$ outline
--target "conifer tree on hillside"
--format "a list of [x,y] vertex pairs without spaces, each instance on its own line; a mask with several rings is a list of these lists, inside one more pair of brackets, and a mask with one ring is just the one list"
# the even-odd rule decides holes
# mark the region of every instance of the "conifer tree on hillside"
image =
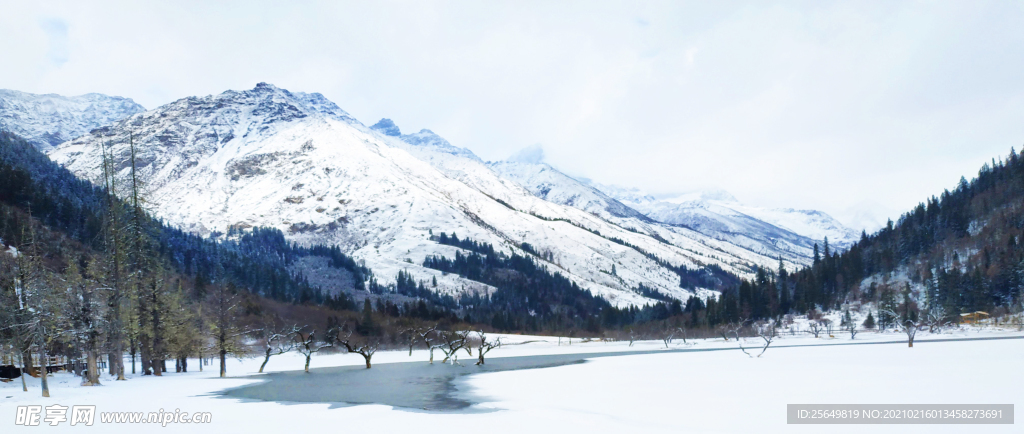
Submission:
[[871,312],[869,312],[868,315],[862,325],[865,329],[874,329],[876,325],[875,320]]

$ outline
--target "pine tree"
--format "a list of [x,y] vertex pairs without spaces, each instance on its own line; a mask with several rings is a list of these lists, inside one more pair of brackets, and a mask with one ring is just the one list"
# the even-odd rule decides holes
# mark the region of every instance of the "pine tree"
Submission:
[[876,325],[875,320],[871,312],[870,311],[868,315],[863,324],[862,324],[865,329],[871,329],[875,328]]

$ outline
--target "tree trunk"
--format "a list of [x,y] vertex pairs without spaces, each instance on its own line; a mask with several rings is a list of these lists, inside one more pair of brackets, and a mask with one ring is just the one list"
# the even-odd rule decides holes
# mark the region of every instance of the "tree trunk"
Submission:
[[159,360],[158,359],[154,359],[150,361],[151,368],[152,366],[153,374],[156,376],[162,376],[163,370],[164,372],[163,367]]
[[48,378],[48,359],[46,355],[44,346],[40,345],[41,385],[42,393],[42,397],[50,397],[48,381],[47,376]]
[[22,354],[22,360],[25,367],[25,372],[29,375],[34,377],[36,376],[35,369],[33,365],[33,358],[31,352],[28,350],[24,350]]
[[269,361],[269,360],[271,356],[269,349],[266,353],[265,358],[260,367],[258,373],[263,373],[265,367]]
[[[219,352],[220,365],[220,369],[219,376],[222,378],[226,377],[226,350],[222,348]],[[307,364],[308,367],[308,361]]]
[[148,340],[140,340],[140,349],[139,351],[141,363],[141,368],[144,375],[152,375],[152,368],[151,364],[150,353],[147,348],[148,348]]
[[368,369],[372,368],[371,367],[371,357],[373,356],[365,355],[364,356],[366,367]]
[[309,368],[311,356],[311,354],[307,354],[305,360],[305,367],[304,369],[307,374],[309,372]]
[[187,356],[185,356],[181,358],[181,366],[182,370],[181,372],[185,373],[189,372],[187,370]]
[[97,355],[95,349],[87,353],[87,358],[86,365],[87,363],[86,374],[86,382],[91,386],[96,386],[100,384],[97,360],[98,355]]
[[478,361],[477,365],[484,365],[485,363],[484,358],[484,354],[482,351],[478,351]]
[[126,380],[124,373],[125,373],[123,355],[123,351],[121,348],[120,344],[116,345],[114,357],[116,365],[116,369],[117,381],[122,381]]
[[434,356],[434,348],[430,348],[430,352],[429,361],[430,364],[433,364]]
[[26,382],[25,375],[30,375],[29,372],[30,372],[29,367],[30,364],[25,357],[23,352],[22,358],[22,362],[23,368],[21,374],[22,383],[24,392],[28,391]]

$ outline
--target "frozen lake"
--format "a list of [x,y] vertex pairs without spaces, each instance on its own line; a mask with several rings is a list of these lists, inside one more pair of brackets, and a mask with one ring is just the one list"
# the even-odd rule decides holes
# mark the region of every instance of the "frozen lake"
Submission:
[[[630,351],[535,355],[491,358],[485,365],[475,366],[476,357],[464,357],[461,365],[443,364],[438,360],[432,365],[422,361],[377,364],[371,369],[365,369],[362,365],[315,368],[308,373],[301,371],[278,372],[252,378],[263,380],[259,383],[225,391],[225,397],[287,403],[328,403],[335,407],[370,404],[380,404],[406,409],[448,412],[455,411],[493,411],[474,406],[482,403],[479,392],[467,383],[470,375],[549,368],[584,363],[589,359],[687,352],[725,351],[739,352],[736,347],[719,346],[702,348],[680,348]],[[901,346],[905,342],[841,341],[822,344],[793,344],[789,342],[769,350],[772,356],[777,352],[812,346],[888,345]],[[919,345],[965,340],[961,339],[935,339],[919,341]],[[978,337],[970,340],[1000,340],[1008,337]]]
[[[289,372],[303,367],[302,356],[293,353],[271,359],[266,375],[253,375],[262,359],[229,359],[229,379],[216,379],[216,366],[207,366],[205,372],[169,373],[163,377],[134,377],[120,383],[105,378],[103,387],[80,387],[76,378],[60,373],[51,380],[52,398],[39,398],[38,379],[30,379],[30,392],[21,392],[20,382],[0,384],[0,418],[13,419],[17,404],[97,405],[97,412],[174,410],[212,412],[212,425],[169,425],[165,428],[124,424],[104,424],[103,432],[134,433],[156,430],[167,433],[288,432],[340,429],[356,432],[414,432],[423,434],[461,432],[515,433],[579,432],[598,433],[832,433],[961,433],[965,432],[1018,433],[1018,425],[959,426],[955,425],[844,425],[818,426],[786,424],[786,405],[803,403],[944,404],[1024,404],[1024,376],[1020,371],[1024,353],[1024,339],[938,341],[950,338],[1021,337],[1021,332],[981,332],[963,329],[939,335],[923,334],[911,349],[895,333],[864,333],[855,340],[784,337],[760,358],[746,357],[733,341],[703,340],[688,348],[677,341],[672,348],[703,351],[665,351],[661,342],[596,342],[557,345],[556,340],[509,346],[493,351],[482,371],[465,358],[466,366],[428,365],[425,350],[379,352],[372,370],[366,370],[359,355],[335,354],[314,357],[311,375]],[[41,428],[12,426],[14,432],[39,432]],[[235,394],[247,388],[254,394],[246,398]],[[358,395],[338,395],[344,389],[360,391]],[[507,339],[535,340],[539,337],[511,336]],[[74,430],[65,424],[56,430]]]
[[301,403],[330,403],[336,406],[367,404],[381,404],[402,408],[435,411],[467,411],[476,401],[462,378],[474,374],[546,368],[582,363],[591,358],[667,352],[666,350],[540,355],[493,358],[483,365],[474,365],[476,357],[465,357],[460,365],[442,364],[438,359],[433,365],[423,361],[377,364],[370,370],[360,366],[347,366],[310,369],[309,373],[298,371],[279,372],[254,378],[266,380],[260,383],[228,390],[223,394],[228,397],[266,401]]

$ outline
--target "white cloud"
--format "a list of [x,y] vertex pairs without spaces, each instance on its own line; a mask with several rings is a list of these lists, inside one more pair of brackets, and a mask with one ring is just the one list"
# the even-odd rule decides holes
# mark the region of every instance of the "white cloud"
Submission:
[[537,144],[521,150],[508,159],[509,161],[513,161],[526,163],[537,164],[544,162],[545,153],[541,144]]

